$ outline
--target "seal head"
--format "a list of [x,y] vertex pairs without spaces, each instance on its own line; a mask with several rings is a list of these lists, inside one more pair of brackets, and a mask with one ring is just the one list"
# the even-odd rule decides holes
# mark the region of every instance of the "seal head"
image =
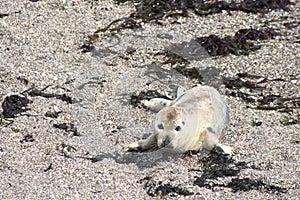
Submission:
[[156,119],[154,123],[154,129],[157,134],[157,143],[158,147],[162,148],[163,147],[170,148],[174,148],[175,143],[174,143],[177,136],[180,132],[182,129],[183,124],[184,126],[184,122],[182,119],[182,112],[180,108],[168,106],[164,108],[157,114]]

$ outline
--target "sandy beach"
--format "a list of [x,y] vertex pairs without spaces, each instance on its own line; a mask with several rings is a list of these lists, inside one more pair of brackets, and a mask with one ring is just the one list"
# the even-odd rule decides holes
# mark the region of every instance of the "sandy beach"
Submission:
[[[183,3],[178,11],[167,10],[155,20],[141,17],[137,11],[142,1],[84,0],[69,1],[61,0],[0,0],[0,199],[177,199],[299,199],[300,153],[300,5],[288,5],[288,10],[272,9],[257,13],[234,10],[203,15]],[[165,155],[159,151],[149,152],[125,152],[126,145],[152,133],[152,124],[155,114],[141,106],[140,100],[163,94],[173,85],[179,85],[188,89],[198,84],[215,86],[225,97],[231,120],[221,141],[235,149],[232,156],[219,155],[212,152],[204,152],[175,155]],[[242,29],[253,30],[275,30],[258,38],[246,39],[242,51],[234,42],[241,42],[248,33],[237,32]],[[222,49],[214,43],[225,45],[210,34],[227,40],[228,45]],[[191,48],[181,44],[189,44]]]

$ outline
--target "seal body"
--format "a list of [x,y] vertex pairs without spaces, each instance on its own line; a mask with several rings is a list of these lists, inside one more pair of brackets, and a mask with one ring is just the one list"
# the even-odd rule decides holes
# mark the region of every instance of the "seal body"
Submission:
[[229,122],[228,110],[224,98],[217,90],[212,87],[200,85],[184,92],[173,101],[159,98],[155,98],[148,101],[144,101],[143,104],[153,110],[159,110],[156,116],[153,124],[154,128],[154,133],[146,139],[138,141],[129,145],[128,150],[146,150],[156,146],[160,148],[167,148],[176,152],[197,151],[203,149],[212,150],[215,146],[219,146],[226,153],[231,154],[231,148],[219,143],[219,139],[223,130]]

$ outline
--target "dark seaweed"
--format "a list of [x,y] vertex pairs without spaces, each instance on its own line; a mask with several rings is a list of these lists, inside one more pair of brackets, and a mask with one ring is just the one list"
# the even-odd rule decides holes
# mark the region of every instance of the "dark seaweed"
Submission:
[[[198,186],[205,186],[206,180],[209,179],[216,179],[220,177],[237,176],[240,172],[243,169],[250,168],[246,166],[249,163],[243,162],[239,162],[235,161],[232,157],[212,151],[210,155],[201,159],[200,162],[203,164],[204,172],[201,177],[197,178],[196,182]],[[198,171],[194,169],[190,171]],[[251,166],[251,168],[256,168],[253,166]]]
[[18,80],[22,83],[26,85],[28,85],[29,81],[29,80],[24,77],[19,76],[18,78],[17,76],[17,80]]
[[101,54],[106,51],[112,51],[108,48],[102,49],[101,50],[97,50],[93,44],[93,43],[99,39],[99,32],[103,32],[110,31],[114,36],[114,32],[118,32],[124,29],[135,29],[142,28],[141,23],[132,17],[125,17],[113,21],[105,27],[103,28],[98,28],[93,34],[88,36],[87,41],[86,41],[78,48],[81,49],[82,54],[83,53],[92,52],[96,54],[96,56],[99,52]]
[[262,125],[262,121],[255,121],[253,120],[251,125],[254,126],[261,126]]
[[269,192],[274,193],[287,193],[287,189],[278,186],[272,185],[267,184],[260,180],[252,180],[248,178],[242,178],[244,179],[239,178],[235,178],[225,186],[231,188],[233,192],[243,191],[256,190]]
[[226,91],[225,94],[229,96],[236,97],[238,97],[245,101],[245,102],[250,103],[255,103],[256,99],[249,94],[239,91]]
[[190,68],[188,68],[184,66],[178,66],[174,68],[175,70],[185,76],[191,78],[189,79],[194,79],[198,81],[199,83],[202,82],[203,79],[201,75],[198,70],[194,67]]
[[20,143],[29,142],[33,142],[36,140],[34,139],[32,134],[26,134],[22,140],[20,140]]
[[131,2],[135,5],[136,11],[129,16],[137,19],[142,19],[144,22],[154,20],[156,21],[166,17],[183,16],[188,16],[187,11],[188,9],[192,9],[196,14],[203,16],[222,12],[224,9],[230,13],[230,11],[240,11],[250,13],[266,13],[272,10],[278,9],[289,10],[288,6],[295,4],[289,0],[245,0],[241,2],[237,2],[232,0],[231,2],[223,1],[217,1],[193,0],[130,0],[114,0],[118,3]]
[[46,117],[57,118],[58,118],[59,114],[63,112],[61,111],[59,111],[55,112],[57,111],[51,112],[53,111],[47,111],[45,114]]
[[[265,95],[266,91],[266,86],[262,86],[259,84],[268,83],[274,81],[280,81],[284,82],[287,81],[281,78],[270,79],[266,77],[259,76],[246,73],[240,73],[235,77],[223,77],[223,83],[227,89],[225,94],[229,96],[238,97],[243,98],[241,99],[250,104],[252,108],[263,110],[277,110],[283,112],[289,112],[295,109],[300,109],[300,96],[290,97],[285,97],[282,95]],[[239,90],[242,88],[246,88],[250,92],[243,92]],[[293,120],[292,124],[298,122]],[[249,79],[251,80],[244,80]]]
[[142,0],[136,6],[136,12],[131,15],[131,16],[143,19],[143,21],[158,20],[164,18],[162,17],[175,16],[187,16],[187,9],[192,8],[194,8],[194,4],[193,0]]
[[[141,24],[134,19],[130,17],[123,17],[125,18],[118,19],[113,21],[108,25],[104,28],[99,29],[94,33],[96,34],[100,32],[104,32],[108,30],[113,31],[119,31],[125,29],[137,29],[142,27]],[[112,26],[115,25],[115,27]]]
[[169,99],[168,97],[159,93],[158,91],[154,90],[150,90],[146,91],[143,91],[138,94],[135,94],[131,95],[130,102],[130,104],[134,106],[134,107],[138,107],[141,103],[142,100],[149,100],[153,98],[160,98]]
[[71,132],[73,136],[80,136],[80,135],[77,129],[73,123],[68,123],[70,124],[64,123],[60,123],[62,124],[53,124],[53,127],[59,129],[63,130],[67,132]]
[[[93,34],[88,36],[88,41],[80,47],[83,53],[92,51],[93,45],[92,45],[99,37],[98,33],[107,31],[114,32],[118,32],[124,29],[135,29],[142,28],[142,22],[155,21],[160,24],[159,20],[166,17],[183,16],[187,16],[187,9],[193,9],[198,15],[206,15],[220,12],[223,10],[240,10],[246,12],[258,13],[259,12],[264,13],[274,9],[281,9],[288,10],[288,5],[293,4],[288,0],[246,0],[240,3],[233,2],[229,3],[222,1],[210,2],[191,0],[134,0],[130,2],[135,5],[136,11],[129,16],[118,19],[113,21],[105,27],[97,29]],[[245,41],[248,39],[253,40],[259,39],[263,40],[274,36],[275,32],[270,29],[267,31],[262,32],[258,30],[250,29],[244,29],[239,32],[233,37],[227,37],[222,39],[215,35],[211,35],[207,37],[198,38],[198,42],[202,44],[209,51],[211,55],[225,55],[231,53],[238,55],[248,55],[249,51],[253,51],[258,49],[261,47]],[[117,1],[117,3],[122,3],[127,1],[125,0]]]
[[206,37],[200,37],[196,38],[196,40],[200,45],[204,47],[211,56],[224,55],[232,54],[237,55],[249,55],[249,52],[258,50],[261,46],[248,41],[249,40],[264,40],[272,38],[278,34],[274,29],[268,28],[264,30],[258,30],[254,29],[250,28],[252,29],[242,29],[237,32],[236,33],[233,37],[229,36],[222,38],[218,36],[213,34]]
[[194,9],[195,13],[199,15],[204,16],[217,13],[221,13],[224,10],[229,11],[227,12],[234,11],[241,11],[249,13],[267,13],[271,10],[279,9],[288,10],[288,5],[290,5],[295,4],[288,0],[245,0],[239,3],[235,1],[228,2],[224,1],[205,2],[203,1]]
[[189,196],[194,194],[194,193],[185,188],[184,188],[180,186],[174,186],[169,183],[164,184],[160,181],[156,181],[152,180],[152,178],[148,176],[138,181],[140,183],[146,182],[144,184],[144,185],[143,189],[147,190],[147,193],[148,195],[153,197],[158,196],[160,197],[165,196],[169,194],[172,196],[176,194],[184,196]]
[[52,163],[50,163],[48,167],[45,169],[44,168],[44,172],[48,172],[49,170],[54,169],[52,167]]
[[60,100],[64,101],[70,104],[72,104],[72,98],[69,96],[65,94],[59,94],[49,93],[45,93],[35,89],[28,93],[31,96],[40,96],[46,98],[56,98]]
[[[184,58],[181,56],[171,52],[172,51],[167,49],[167,52],[159,54],[159,55],[163,54],[166,56],[167,60],[163,62],[162,61],[162,65],[167,64],[171,64],[172,66],[176,65],[178,65],[172,68],[174,69],[181,74],[192,79],[195,79],[199,81],[197,82],[201,82],[203,78],[199,72],[195,67],[189,68],[187,67],[188,63],[188,61]],[[198,57],[202,57],[201,52],[199,52],[199,56]],[[181,50],[185,48],[183,47],[181,47]],[[193,55],[196,57],[198,56],[197,55]],[[175,45],[179,45],[177,44],[172,44]]]
[[0,18],[2,18],[10,15],[6,13],[0,13]]
[[3,110],[2,115],[3,113],[4,118],[13,118],[17,116],[17,115],[26,111],[30,109],[26,108],[29,103],[30,103],[29,99],[25,96],[23,96],[15,94],[15,95],[6,96],[2,104],[2,108]]
[[[108,30],[113,31],[119,31],[123,29],[133,29],[142,27],[140,21],[147,22],[154,20],[156,21],[164,17],[171,16],[187,16],[187,9],[194,8],[194,0],[131,0],[135,7],[136,11],[129,16],[124,18],[118,19],[112,22],[104,28],[99,29],[94,33],[104,32]],[[130,0],[116,0],[117,3],[122,3],[126,2]],[[116,24],[120,23],[114,27],[111,26]]]
[[[238,162],[232,158],[225,155],[215,154],[213,153],[209,156],[201,159],[200,161],[203,165],[203,169],[199,170],[204,172],[200,177],[196,177],[196,181],[195,179],[194,184],[200,187],[203,187],[214,190],[214,188],[220,187],[231,188],[233,192],[254,190],[265,191],[273,193],[286,193],[288,189],[273,185],[267,184],[260,180],[254,180],[247,178],[239,178],[239,173],[244,169],[257,169],[255,166],[245,162]],[[212,181],[217,179],[221,177],[233,177],[228,184],[219,184]],[[193,171],[198,171],[198,170],[190,170]]]
[[46,98],[55,98],[66,102],[70,104],[74,103],[72,102],[72,98],[66,94],[61,94],[49,93],[45,93],[44,90],[46,90],[50,85],[42,89],[37,89],[34,87],[31,88],[21,93],[23,94],[27,93],[30,96],[40,96]]
[[95,48],[91,41],[89,41],[79,47],[79,50],[80,48],[82,53],[92,52]]
[[235,34],[236,40],[243,39],[243,38],[251,40],[266,40],[272,38],[274,38],[274,36],[279,35],[273,28],[267,28],[263,30],[259,30],[251,28],[252,29],[241,29]]
[[223,82],[227,88],[232,89],[234,88],[239,89],[243,87],[254,89],[261,89],[264,87],[259,86],[256,82],[252,82],[247,80],[245,81],[240,78],[235,78],[223,77]]
[[300,24],[300,22],[294,21],[292,22],[287,22],[283,24],[286,28],[287,29],[292,29],[298,27]]

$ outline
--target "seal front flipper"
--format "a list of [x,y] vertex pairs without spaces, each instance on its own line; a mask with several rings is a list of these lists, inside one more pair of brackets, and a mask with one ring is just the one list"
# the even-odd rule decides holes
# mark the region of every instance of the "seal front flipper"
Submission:
[[127,146],[126,151],[144,151],[149,150],[157,146],[157,135],[155,134],[151,134],[148,138],[137,141],[132,143]]

